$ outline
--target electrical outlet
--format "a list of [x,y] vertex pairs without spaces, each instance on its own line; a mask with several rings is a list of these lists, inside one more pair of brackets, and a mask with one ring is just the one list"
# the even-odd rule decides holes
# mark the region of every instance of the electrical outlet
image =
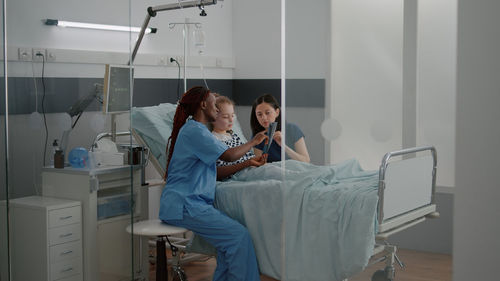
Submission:
[[32,49],[30,48],[18,48],[18,57],[19,61],[31,61],[32,59]]
[[223,60],[220,58],[216,58],[216,67],[223,67]]
[[184,66],[184,57],[182,56],[176,56],[175,58],[179,64],[180,66]]
[[167,65],[167,59],[164,57],[160,57],[157,63],[157,65],[163,66],[161,65]]
[[45,49],[37,48],[33,48],[32,56],[32,60],[35,62],[43,62],[44,60],[47,61],[46,55],[46,51]]
[[171,60],[176,58],[174,57],[168,57],[167,62],[166,60],[166,65],[169,66],[174,67],[172,66],[177,66],[177,64],[175,63],[176,62]]
[[[183,66],[183,56],[170,56],[169,58],[168,56],[167,64],[165,65],[173,67],[177,67],[177,63],[181,66]],[[171,59],[176,60],[175,61],[171,61],[173,60]],[[178,63],[174,62],[177,61],[177,62]]]
[[57,58],[55,51],[53,50],[47,49],[46,52],[46,62],[55,62],[56,60],[56,56]]

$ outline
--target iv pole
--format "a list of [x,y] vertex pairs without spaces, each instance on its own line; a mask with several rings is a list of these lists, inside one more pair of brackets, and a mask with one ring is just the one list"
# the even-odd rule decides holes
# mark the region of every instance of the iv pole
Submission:
[[[170,4],[160,5],[147,8],[147,14],[144,20],[139,34],[132,53],[131,58],[127,65],[131,65],[134,61],[138,51],[140,45],[145,34],[146,29],[148,26],[151,18],[156,16],[157,12],[187,8],[197,7],[203,11],[204,6],[213,5],[217,4],[217,0],[193,0],[195,1],[190,1],[174,3]],[[116,139],[116,123],[115,116],[116,115],[112,114],[111,119],[111,129],[112,133],[111,138],[114,142]]]
[[188,26],[190,25],[194,25],[197,29],[201,28],[201,23],[197,22],[188,22],[188,20],[186,17],[185,22],[169,23],[169,28],[171,29],[175,28],[176,25],[181,24],[183,25],[183,51],[184,59],[183,72],[184,92],[188,91],[187,90],[187,79],[186,75],[187,59],[187,49],[188,43],[187,45],[188,33]]
[[[197,7],[203,11],[204,6],[213,5],[217,4],[217,0],[193,0],[195,1],[190,1],[174,3],[170,4],[160,5],[147,8],[147,14],[141,27],[141,29],[134,47],[131,57],[131,60],[127,63],[131,66],[134,61],[138,51],[140,45],[145,34],[146,29],[148,26],[151,18],[156,16],[157,12],[187,8]],[[116,122],[114,114],[111,117],[111,127],[112,134],[111,138],[114,142],[116,139]]]
[[[143,23],[130,60],[128,65],[132,65],[134,61],[147,27],[151,18],[156,16],[157,12],[169,10],[175,10],[184,8],[199,7],[202,11],[202,13],[206,15],[203,9],[205,5],[213,5],[217,3],[217,0],[196,0],[192,1],[183,2],[179,1],[178,3],[162,5],[152,7],[148,7],[146,17]],[[157,261],[156,276],[156,280],[168,280],[168,275],[166,259],[164,249],[161,255],[159,253],[158,248],[165,249],[165,243],[162,241],[157,241]],[[112,139],[116,139],[116,127],[115,120],[112,114]]]
[[134,49],[132,53],[131,62],[130,60],[129,65],[134,61],[146,29],[148,25],[151,18],[156,16],[157,12],[169,10],[173,10],[185,8],[197,7],[201,8],[206,5],[213,5],[217,4],[217,0],[197,0],[193,1],[183,2],[161,5],[147,8],[148,13],[141,27],[141,30],[138,36]]

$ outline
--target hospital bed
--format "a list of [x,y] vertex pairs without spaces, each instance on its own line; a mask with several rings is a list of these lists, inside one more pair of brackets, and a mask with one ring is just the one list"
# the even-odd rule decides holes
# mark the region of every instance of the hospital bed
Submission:
[[[385,268],[374,273],[372,280],[379,281],[394,280],[394,262],[401,264],[396,254],[396,247],[386,242],[390,236],[422,222],[428,218],[438,217],[435,201],[436,151],[433,147],[419,147],[390,152],[383,156],[379,171],[364,171],[355,159],[333,165],[319,166],[291,160],[275,163],[269,163],[261,167],[246,169],[234,175],[231,179],[217,183],[215,206],[246,226],[252,236],[261,273],[280,280],[344,280],[363,270],[372,258],[372,262],[386,261]],[[153,107],[133,108],[132,113],[132,131],[136,140],[150,149],[151,162],[162,176],[166,161],[165,146],[170,135],[175,108],[174,104],[161,104]],[[199,237],[195,237],[187,251],[213,253],[213,249]],[[244,138],[238,124],[233,130]]]

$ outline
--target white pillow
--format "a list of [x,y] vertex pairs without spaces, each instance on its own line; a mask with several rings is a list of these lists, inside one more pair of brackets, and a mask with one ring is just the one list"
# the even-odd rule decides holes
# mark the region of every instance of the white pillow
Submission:
[[[163,103],[156,106],[142,107],[134,107],[131,112],[132,116],[131,126],[136,133],[139,134],[146,143],[150,150],[150,152],[160,163],[164,168],[166,165],[166,145],[169,137],[170,137],[173,125],[173,120],[177,105],[168,103]],[[242,131],[240,124],[236,118],[233,122],[233,130],[240,138],[244,142],[248,142]]]

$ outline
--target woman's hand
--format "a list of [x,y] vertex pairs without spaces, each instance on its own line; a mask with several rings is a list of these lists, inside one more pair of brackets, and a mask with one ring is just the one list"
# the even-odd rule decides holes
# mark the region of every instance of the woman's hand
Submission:
[[253,144],[253,146],[255,146],[261,143],[262,143],[262,141],[266,140],[265,144],[266,143],[267,144],[269,138],[268,137],[265,133],[266,133],[265,129],[264,131],[260,132],[255,135],[251,141]]
[[251,166],[253,166],[258,167],[263,165],[266,164],[267,160],[267,154],[262,154],[264,155],[254,157],[248,160]]
[[282,146],[282,136],[281,131],[276,131],[273,137],[273,140],[280,146]]

